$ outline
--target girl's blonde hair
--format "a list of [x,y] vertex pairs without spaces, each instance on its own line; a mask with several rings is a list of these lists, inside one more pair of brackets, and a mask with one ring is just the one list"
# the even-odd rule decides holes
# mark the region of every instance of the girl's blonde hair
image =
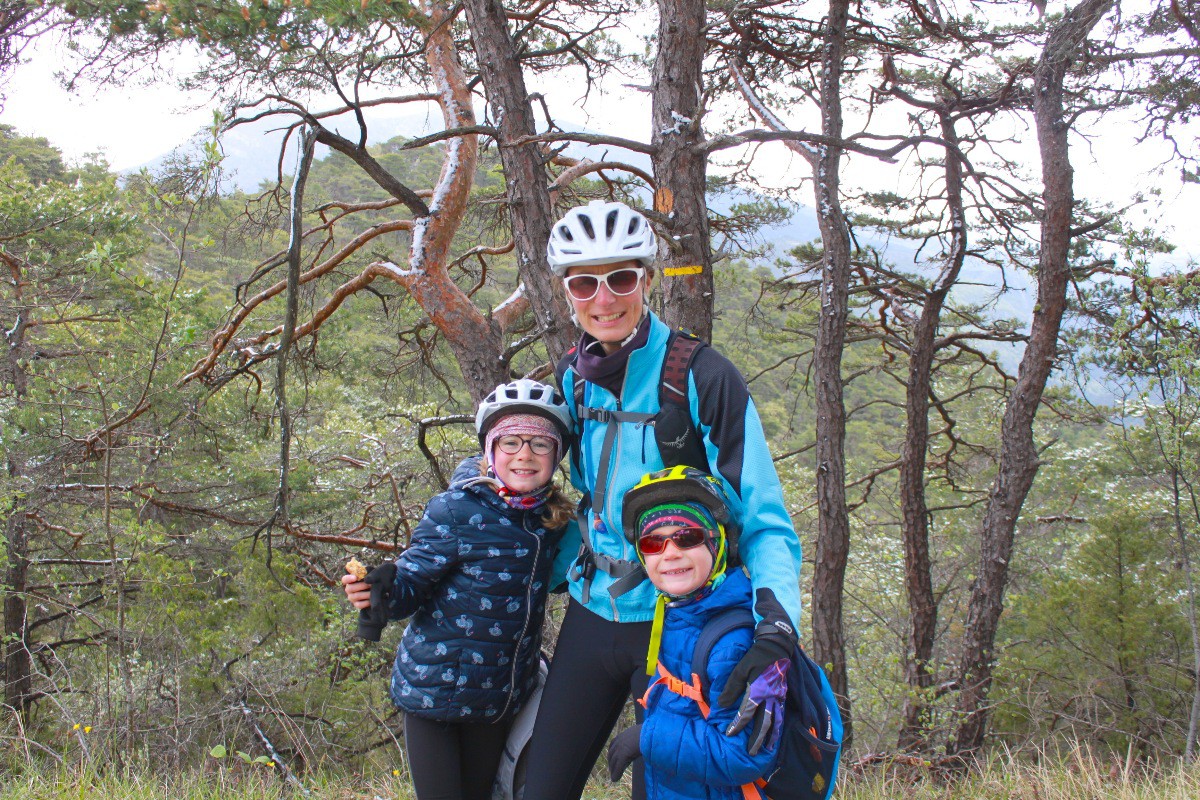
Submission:
[[575,514],[576,504],[566,494],[557,483],[554,483],[543,510],[543,520],[546,527],[552,530],[557,530],[565,527]]

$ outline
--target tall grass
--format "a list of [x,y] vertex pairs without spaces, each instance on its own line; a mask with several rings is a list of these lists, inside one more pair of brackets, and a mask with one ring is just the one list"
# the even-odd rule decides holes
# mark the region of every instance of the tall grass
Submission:
[[[1157,768],[1098,760],[1081,751],[1060,759],[1032,763],[1009,756],[996,756],[975,773],[954,778],[901,766],[872,768],[864,774],[846,773],[839,781],[833,800],[1197,800],[1200,796],[1200,765],[1182,765],[1177,762]],[[404,775],[355,776],[326,773],[304,777],[304,790],[293,789],[267,768],[227,768],[169,776],[128,768],[100,770],[95,765],[5,776],[0,782],[0,800],[416,800]],[[584,800],[629,800],[629,786],[612,786],[593,780],[585,791]]]
[[1200,764],[1184,765],[1179,762],[1154,767],[1100,760],[1081,750],[1062,758],[1045,758],[1033,763],[1006,755],[996,755],[977,771],[951,778],[914,770],[910,767],[892,769],[882,768],[863,774],[845,776],[839,783],[835,797],[839,800],[1078,800],[1197,800],[1200,796]]
[[406,777],[391,776],[372,778],[328,775],[307,776],[302,791],[289,786],[266,768],[210,772],[196,772],[170,776],[121,768],[103,772],[91,767],[73,770],[64,768],[54,772],[32,772],[0,780],[0,800],[375,800],[415,800]]

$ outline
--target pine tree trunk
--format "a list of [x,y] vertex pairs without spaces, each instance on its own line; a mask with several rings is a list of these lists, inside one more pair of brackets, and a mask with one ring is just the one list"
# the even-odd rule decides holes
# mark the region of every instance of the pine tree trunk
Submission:
[[666,323],[673,327],[683,328],[711,342],[714,292],[705,187],[707,156],[698,146],[702,137],[702,68],[706,42],[704,35],[705,3],[701,0],[659,0],[658,52],[653,71],[652,143],[655,147],[654,170],[656,183],[655,209],[668,217],[670,238],[660,248],[661,292]]
[[934,681],[930,667],[934,650],[938,613],[932,578],[933,569],[929,546],[929,516],[925,494],[925,467],[929,444],[929,401],[932,388],[932,372],[941,313],[947,296],[957,280],[966,256],[966,223],[962,192],[962,170],[957,151],[957,138],[951,114],[943,108],[940,114],[943,139],[946,143],[945,172],[946,200],[951,220],[951,243],[944,267],[926,296],[921,315],[912,334],[906,395],[906,433],[901,455],[899,486],[902,516],[902,535],[905,552],[905,579],[910,617],[906,681],[908,688],[898,746],[901,751],[919,751],[927,748],[929,692]]
[[505,176],[508,207],[521,276],[553,364],[575,341],[577,333],[569,322],[570,311],[546,261],[546,248],[554,218],[545,161],[537,143],[512,144],[523,137],[532,137],[536,132],[536,124],[516,50],[501,3],[496,0],[463,0],[492,117],[499,129],[498,148]]
[[[32,667],[27,631],[27,607],[26,594],[28,579],[28,547],[25,514],[26,504],[22,501],[15,501],[5,524],[7,568],[5,572],[4,600],[4,702],[7,707],[23,715],[27,712],[32,693]],[[10,466],[10,475],[15,476]]]
[[[28,583],[28,534],[26,515],[30,499],[29,494],[18,494],[28,490],[26,472],[27,458],[20,452],[11,451],[4,454],[4,465],[9,485],[13,487],[12,498],[0,496],[0,503],[10,502],[11,506],[4,521],[6,566],[3,587],[3,666],[4,702],[7,707],[23,716],[27,713],[32,696],[32,665],[28,637],[28,611],[26,595]],[[28,354],[27,332],[29,328],[25,314],[17,314],[16,324],[3,333],[5,358],[0,364],[0,385],[12,386],[12,396],[19,408],[26,400],[28,380],[23,363]],[[12,288],[17,307],[26,303],[24,290],[28,283],[16,261],[10,261]]]
[[1064,82],[1069,67],[1079,58],[1086,37],[1112,5],[1112,0],[1086,0],[1068,12],[1051,30],[1034,76],[1033,110],[1042,160],[1043,204],[1038,271],[1038,298],[1026,347],[1002,422],[1000,460],[980,530],[980,562],[972,589],[960,662],[960,694],[956,710],[960,723],[948,751],[961,755],[974,754],[981,748],[986,733],[988,716],[987,698],[993,674],[995,640],[1003,605],[1018,516],[1040,464],[1033,437],[1033,425],[1044,389],[1054,364],[1069,281],[1068,259],[1073,215],[1073,173],[1069,156],[1068,136],[1071,128],[1064,100]]
[[[812,599],[813,629],[813,656],[819,664],[832,665],[831,686],[838,696],[845,729],[845,742],[850,743],[852,730],[843,624],[844,583],[850,544],[845,485],[845,415],[841,369],[847,319],[850,273],[850,238],[839,197],[841,149],[822,145],[815,161],[815,199],[823,245],[819,318],[814,358],[816,390],[816,429],[818,525]],[[821,98],[824,136],[835,138],[842,137],[841,81],[849,3],[844,0],[831,0],[823,47]]]

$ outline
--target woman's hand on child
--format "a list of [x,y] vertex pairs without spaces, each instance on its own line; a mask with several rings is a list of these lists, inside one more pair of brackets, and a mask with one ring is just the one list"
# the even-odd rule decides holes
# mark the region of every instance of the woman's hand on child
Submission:
[[770,589],[760,587],[756,592],[755,611],[761,620],[756,627],[752,644],[740,661],[735,665],[717,701],[718,706],[730,707],[742,697],[752,683],[761,673],[781,659],[790,659],[797,642],[797,637],[785,611]]
[[615,783],[619,781],[625,771],[631,763],[641,757],[640,744],[641,725],[640,723],[624,730],[612,739],[608,749],[607,756],[608,770],[610,781]]

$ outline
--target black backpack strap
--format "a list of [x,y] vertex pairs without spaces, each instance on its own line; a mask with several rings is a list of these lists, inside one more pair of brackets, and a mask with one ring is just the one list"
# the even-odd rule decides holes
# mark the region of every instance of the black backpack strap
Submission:
[[706,622],[694,646],[691,664],[691,672],[699,678],[704,698],[708,696],[709,687],[708,672],[708,663],[713,649],[720,640],[729,633],[740,628],[755,628],[754,615],[748,607],[739,606],[726,609],[716,614]]
[[664,464],[668,467],[686,465],[708,472],[707,454],[691,414],[688,396],[688,377],[694,357],[707,343],[686,331],[677,330],[671,332],[660,376],[659,391],[660,412],[656,415],[654,426],[655,440]]
[[[586,506],[581,505],[579,515],[581,543],[577,575],[583,576],[582,599],[585,605],[590,601],[590,582],[595,569],[601,569],[615,580],[609,587],[609,594],[614,599],[638,586],[645,578],[644,568],[639,561],[613,558],[604,554],[594,552],[590,546],[590,530],[587,524]],[[591,419],[605,425],[605,432],[600,454],[597,480],[589,499],[591,507],[595,509],[598,520],[605,504],[611,455],[616,440],[619,423],[647,424],[653,419],[653,415],[643,413],[616,411],[579,406],[580,420]]]
[[572,372],[572,393],[568,397],[565,391],[562,392],[570,406],[570,416],[579,423],[579,427],[572,439],[569,448],[569,452],[572,464],[577,471],[581,471],[581,463],[579,449],[579,440],[582,430],[582,422],[578,412],[582,404],[583,388],[583,379],[574,368],[577,355],[577,347],[572,347],[561,357],[555,367],[555,375],[559,388],[563,391],[565,377],[568,372]]
[[660,379],[660,404],[671,403],[688,406],[687,393],[688,374],[696,352],[707,343],[696,336],[683,330],[671,331]]

